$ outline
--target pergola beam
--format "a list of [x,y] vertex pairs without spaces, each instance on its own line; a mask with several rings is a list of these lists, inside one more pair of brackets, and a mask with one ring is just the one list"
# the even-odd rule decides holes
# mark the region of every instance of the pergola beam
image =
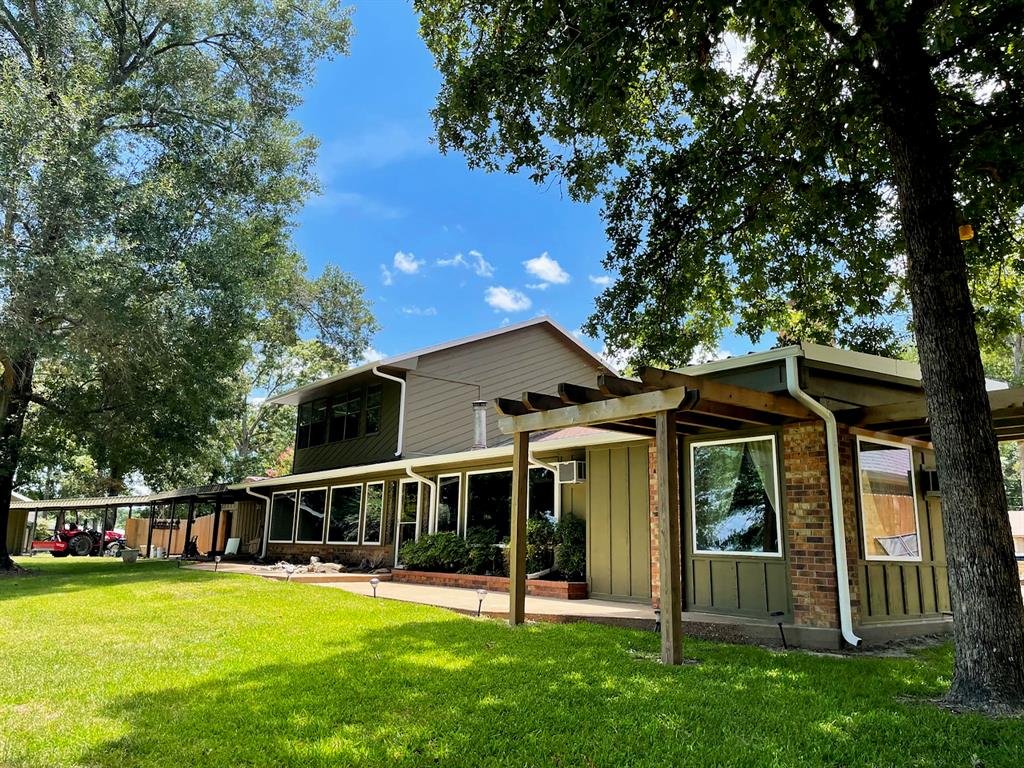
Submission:
[[[798,419],[809,419],[815,417],[809,410],[791,397],[751,389],[709,379],[651,367],[643,367],[638,370],[641,381],[652,387],[683,387],[700,392],[700,405],[698,409],[704,412],[711,412],[704,407],[708,401],[721,405],[738,409],[736,419],[742,420],[738,414],[754,412]],[[730,416],[719,408],[720,415]]]
[[590,425],[599,426],[603,423],[627,421],[680,407],[687,395],[687,388],[679,387],[612,399],[567,406],[554,410],[529,412],[522,415],[506,415],[499,418],[499,428],[506,434],[555,430],[569,427]]

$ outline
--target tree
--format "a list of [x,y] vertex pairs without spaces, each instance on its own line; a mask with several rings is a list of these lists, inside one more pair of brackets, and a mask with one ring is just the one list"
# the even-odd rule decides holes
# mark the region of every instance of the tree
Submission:
[[[433,115],[440,148],[464,152],[471,166],[529,172],[539,182],[560,178],[575,198],[605,197],[603,213],[611,246],[605,265],[619,277],[600,297],[588,327],[618,349],[635,349],[637,359],[682,363],[698,343],[711,344],[735,317],[738,330],[756,339],[765,330],[870,349],[890,344],[904,297],[909,298],[944,497],[943,510],[954,615],[955,667],[949,702],[1003,710],[1024,704],[1024,620],[968,282],[969,265],[1004,259],[1021,211],[1024,149],[1024,54],[1020,46],[1024,15],[1021,1],[953,3],[938,0],[678,3],[588,0],[417,0],[422,34],[444,79]],[[971,225],[976,236],[965,248],[959,238],[961,225]]]
[[[173,457],[211,431],[227,399],[230,377],[248,359],[244,342],[254,330],[270,286],[292,274],[301,262],[288,244],[289,220],[313,185],[309,174],[315,147],[288,118],[318,59],[344,51],[349,30],[348,14],[336,0],[305,0],[270,4],[254,0],[128,0],[124,2],[9,0],[0,3],[0,490],[0,529],[6,529],[12,485],[19,465],[25,419],[30,407],[46,410],[71,431],[82,428],[108,477],[116,477],[147,448],[157,446]],[[12,565],[7,552],[0,547],[0,568]]]

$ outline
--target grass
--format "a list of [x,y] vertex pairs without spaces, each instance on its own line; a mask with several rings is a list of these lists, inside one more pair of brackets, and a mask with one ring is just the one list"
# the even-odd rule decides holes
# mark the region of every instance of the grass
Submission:
[[671,669],[657,663],[658,639],[654,634],[587,625],[539,625],[511,630],[501,622],[462,617],[442,610],[350,595],[339,590],[182,570],[161,562],[60,561],[37,558],[28,563],[39,575],[0,580],[0,766],[464,766],[1024,766],[1024,721],[951,714],[929,703],[945,691],[951,664],[949,647],[932,648],[913,658],[838,658],[687,640],[686,652],[700,663]]

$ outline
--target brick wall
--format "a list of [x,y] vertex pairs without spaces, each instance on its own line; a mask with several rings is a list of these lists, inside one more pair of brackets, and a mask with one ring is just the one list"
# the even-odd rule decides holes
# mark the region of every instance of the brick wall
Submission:
[[858,564],[860,548],[859,518],[856,497],[856,489],[857,479],[854,473],[854,461],[855,439],[846,425],[838,425],[838,433],[845,534],[850,591],[851,612],[855,622],[860,615],[861,601]]
[[660,539],[658,509],[658,488],[656,472],[656,449],[655,440],[651,439],[649,443],[648,452],[648,472],[649,480],[650,518],[651,584],[652,605],[656,608],[660,608]]
[[790,560],[790,576],[795,624],[816,627],[838,627],[838,600],[828,475],[828,467],[824,423],[817,420],[787,425],[783,431],[783,479],[786,515],[786,535]]

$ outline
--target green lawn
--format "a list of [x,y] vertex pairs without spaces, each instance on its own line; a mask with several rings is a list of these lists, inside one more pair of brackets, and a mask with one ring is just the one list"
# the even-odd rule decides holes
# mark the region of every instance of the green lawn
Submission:
[[1024,722],[950,715],[927,702],[944,692],[950,668],[949,648],[933,649],[914,659],[834,658],[688,640],[687,655],[700,663],[671,669],[657,663],[658,638],[654,634],[585,625],[543,625],[511,630],[501,622],[461,617],[443,610],[353,596],[338,590],[187,571],[157,561],[129,567],[117,561],[58,561],[39,557],[25,562],[41,575],[0,581],[0,766],[322,766],[641,765],[1024,766]]

